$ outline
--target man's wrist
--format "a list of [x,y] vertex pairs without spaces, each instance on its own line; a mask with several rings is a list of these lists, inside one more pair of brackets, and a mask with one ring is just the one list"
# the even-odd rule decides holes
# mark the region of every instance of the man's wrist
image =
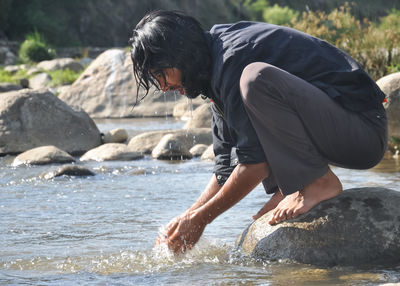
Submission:
[[206,211],[206,210],[203,205],[202,207],[196,209],[190,212],[191,214],[190,213],[191,218],[198,222],[200,224],[205,226],[213,221],[213,219],[214,219],[210,213]]

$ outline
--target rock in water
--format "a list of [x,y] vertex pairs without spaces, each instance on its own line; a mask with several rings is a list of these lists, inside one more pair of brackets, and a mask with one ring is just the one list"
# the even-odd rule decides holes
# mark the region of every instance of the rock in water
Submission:
[[176,134],[168,134],[164,136],[153,150],[152,153],[152,157],[157,159],[166,160],[176,160],[191,159],[192,155],[187,148]]
[[24,164],[37,165],[41,165],[57,163],[68,163],[76,161],[71,155],[64,151],[54,146],[49,146],[43,146],[34,148],[24,152],[18,155],[14,160],[12,164],[14,166],[18,166]]
[[101,144],[101,138],[99,130],[93,121],[86,113],[81,110],[75,109],[75,110],[60,100],[53,94],[45,90],[32,91],[32,90],[25,89],[20,91],[11,91],[3,94],[0,98],[0,155],[20,153],[36,147],[48,145],[53,145],[71,154],[77,154],[85,152]]
[[106,143],[124,143],[128,138],[128,134],[126,130],[121,128],[117,128],[112,130],[111,130],[104,134],[103,138],[103,142]]
[[64,176],[83,177],[93,176],[96,174],[95,173],[88,169],[82,166],[76,165],[64,165],[55,171],[43,174],[39,177],[47,179],[52,179],[56,177]]
[[128,160],[137,160],[143,158],[143,156],[141,153],[132,151],[127,145],[119,143],[106,143],[83,154],[79,161],[88,161],[90,160],[99,161]]
[[271,216],[272,212],[266,214],[251,224],[243,234],[237,239],[237,245],[246,253],[257,259],[268,260],[288,259],[303,263],[326,266],[343,265],[366,265],[380,263],[387,264],[398,263],[400,259],[400,192],[383,188],[372,187],[345,190],[342,194],[335,198],[322,202],[307,213],[296,218],[273,226],[269,225],[268,221]]
[[387,114],[389,131],[389,135],[400,139],[400,118],[399,114],[400,110],[400,72],[390,74],[378,80],[377,83],[381,90],[385,93],[387,97],[387,101],[384,105]]

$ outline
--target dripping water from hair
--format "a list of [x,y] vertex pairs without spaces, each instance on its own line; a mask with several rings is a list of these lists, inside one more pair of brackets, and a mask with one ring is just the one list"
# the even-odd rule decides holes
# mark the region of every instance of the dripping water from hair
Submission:
[[[164,105],[168,104],[167,103],[166,96],[166,92],[163,92],[164,101]],[[165,110],[165,118],[167,122],[168,120],[168,112],[166,108]]]

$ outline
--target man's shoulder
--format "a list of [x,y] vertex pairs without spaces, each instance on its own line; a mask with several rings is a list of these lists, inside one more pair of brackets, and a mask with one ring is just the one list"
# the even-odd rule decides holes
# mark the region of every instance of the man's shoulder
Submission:
[[210,31],[211,35],[217,35],[225,33],[230,33],[239,32],[243,30],[256,30],[260,29],[264,30],[279,29],[284,28],[284,27],[271,24],[262,22],[246,21],[241,21],[235,23],[217,24],[212,27]]

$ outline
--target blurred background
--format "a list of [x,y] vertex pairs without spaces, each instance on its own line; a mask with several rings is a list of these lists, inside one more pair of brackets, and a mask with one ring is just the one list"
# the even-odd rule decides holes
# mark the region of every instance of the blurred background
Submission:
[[[356,0],[349,2],[342,0],[185,0],[149,0],[145,1],[131,0],[56,0],[0,0],[0,46],[6,46],[17,55],[18,64],[28,61],[39,61],[54,57],[94,57],[106,49],[112,47],[127,47],[131,31],[146,12],[156,9],[181,10],[199,19],[205,29],[211,28],[213,24],[249,20],[264,21],[277,24],[290,26],[322,38],[338,46],[348,52],[366,68],[375,79],[399,69],[398,50],[400,39],[400,0]],[[48,53],[42,52],[36,57],[28,57],[22,54],[21,45],[26,40],[35,41],[45,45]]]

